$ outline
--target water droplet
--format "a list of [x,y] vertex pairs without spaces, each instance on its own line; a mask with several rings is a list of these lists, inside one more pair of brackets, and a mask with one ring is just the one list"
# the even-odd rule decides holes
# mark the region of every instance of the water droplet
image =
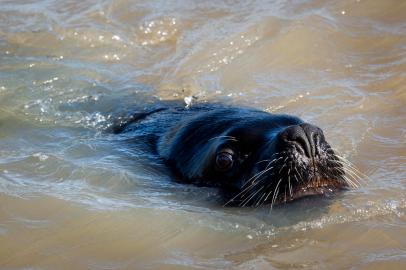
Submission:
[[117,40],[118,41],[122,39],[117,35],[113,35],[111,39],[113,40]]
[[186,102],[186,108],[190,108],[190,105],[191,107],[193,101],[193,97],[191,96],[186,97],[184,99],[185,104]]
[[37,153],[33,154],[33,156],[39,158],[40,161],[44,161],[49,158],[48,157],[48,156],[42,153]]

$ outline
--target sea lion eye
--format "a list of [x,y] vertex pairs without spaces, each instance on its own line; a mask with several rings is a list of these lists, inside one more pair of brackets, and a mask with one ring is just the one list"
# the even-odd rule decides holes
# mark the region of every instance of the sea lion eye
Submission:
[[216,165],[217,169],[221,171],[225,171],[232,167],[233,163],[233,151],[230,149],[226,149],[228,150],[224,150],[218,153],[216,157]]

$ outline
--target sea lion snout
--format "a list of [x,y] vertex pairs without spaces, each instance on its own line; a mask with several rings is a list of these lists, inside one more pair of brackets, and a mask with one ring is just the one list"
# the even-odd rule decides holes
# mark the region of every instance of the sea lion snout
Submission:
[[311,159],[315,158],[319,155],[322,144],[326,143],[323,132],[319,127],[306,123],[302,124],[288,127],[279,133],[277,137],[277,147],[281,152],[285,149],[291,149],[296,152],[303,156]]
[[285,129],[278,134],[277,148],[282,149],[280,150],[292,148],[301,155],[311,159],[315,158],[319,155],[322,143],[326,143],[323,132],[319,127],[307,123],[303,123],[298,125],[290,126]]

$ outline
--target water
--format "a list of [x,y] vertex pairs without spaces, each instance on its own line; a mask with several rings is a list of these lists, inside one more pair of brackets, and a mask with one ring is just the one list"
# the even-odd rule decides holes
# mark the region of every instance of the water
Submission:
[[[404,269],[406,265],[406,34],[406,2],[370,0],[326,1],[156,1],[97,0],[75,1],[1,1],[0,12],[0,269],[357,269]],[[106,134],[103,130],[110,125],[116,115],[161,99],[184,99],[193,96],[201,101],[208,100],[251,106],[273,112],[294,114],[323,128],[330,143],[368,177],[360,189],[346,192],[333,198],[305,200],[271,210],[223,208],[216,203],[217,190],[176,184],[162,165],[148,160],[148,153],[132,148],[128,138]]]

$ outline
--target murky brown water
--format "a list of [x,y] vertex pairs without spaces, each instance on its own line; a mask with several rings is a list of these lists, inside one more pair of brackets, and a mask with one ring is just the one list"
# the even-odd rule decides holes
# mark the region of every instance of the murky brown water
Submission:
[[[132,1],[128,0],[38,1],[10,1],[0,0],[0,269],[350,269],[406,269],[406,2],[398,0],[294,1],[205,1]],[[216,190],[180,185],[171,182],[165,170],[140,160],[141,153],[102,131],[110,123],[115,112],[153,101],[157,97],[164,99],[183,98],[194,94],[200,99],[254,106],[270,111],[294,114],[323,128],[331,144],[368,176],[362,188],[344,193],[334,198],[305,200],[272,210],[223,208],[211,202]]]

